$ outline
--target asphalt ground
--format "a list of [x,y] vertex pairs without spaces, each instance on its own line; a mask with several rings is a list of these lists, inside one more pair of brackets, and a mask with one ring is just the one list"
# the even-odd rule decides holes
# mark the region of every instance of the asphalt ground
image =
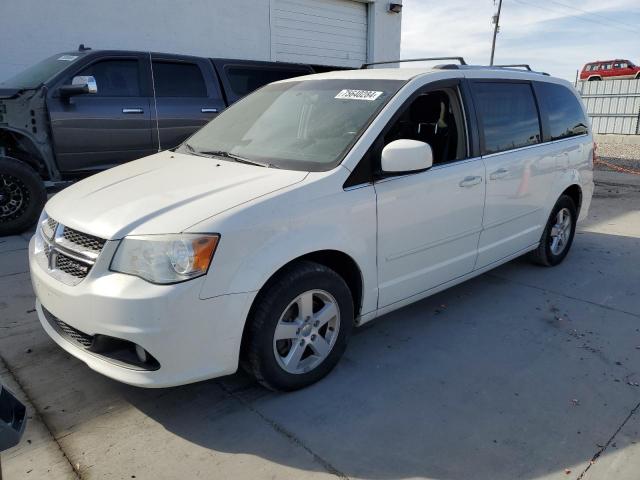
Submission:
[[465,283],[376,320],[356,332],[341,363],[326,379],[304,390],[284,395],[266,391],[241,372],[229,377],[171,389],[147,390],[120,384],[94,372],[58,347],[43,331],[37,319],[27,265],[27,235],[0,238],[0,377],[28,404],[30,420],[21,444],[1,455],[4,479],[258,479],[363,478],[379,480],[421,478],[456,480],[545,479],[638,479],[640,470],[640,176],[598,170],[596,192],[588,220],[580,225],[571,253],[560,267],[542,268],[521,258]]

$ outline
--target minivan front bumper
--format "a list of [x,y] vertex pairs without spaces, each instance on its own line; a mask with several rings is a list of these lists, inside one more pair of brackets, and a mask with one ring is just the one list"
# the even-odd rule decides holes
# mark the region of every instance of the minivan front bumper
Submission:
[[[81,360],[94,370],[118,381],[142,387],[165,387],[183,384],[230,374],[237,370],[240,346],[244,321],[255,293],[228,294],[204,300],[199,296],[204,277],[172,285],[155,285],[136,277],[106,270],[94,271],[76,286],[67,285],[52,276],[35,257],[33,238],[28,249],[32,283],[37,298],[36,310],[42,326],[52,339],[68,352]],[[148,368],[143,364],[130,364],[104,350],[89,347],[91,340],[83,343],[82,334],[90,339],[96,337],[111,338],[142,347],[159,363]]]

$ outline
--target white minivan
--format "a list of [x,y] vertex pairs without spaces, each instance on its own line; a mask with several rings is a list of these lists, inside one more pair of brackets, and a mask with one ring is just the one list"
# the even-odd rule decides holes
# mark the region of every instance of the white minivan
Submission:
[[45,330],[60,346],[98,372],[128,384],[149,387],[177,385],[234,373],[241,364],[269,389],[292,390],[309,385],[329,373],[344,352],[353,327],[466,280],[528,252],[541,265],[552,266],[562,262],[571,247],[577,220],[585,217],[592,197],[594,144],[582,103],[570,83],[538,73],[508,68],[476,67],[463,64],[421,69],[381,68],[331,72],[281,81],[266,86],[233,105],[178,147],[100,173],[73,185],[49,200],[30,244],[30,266],[38,316]]

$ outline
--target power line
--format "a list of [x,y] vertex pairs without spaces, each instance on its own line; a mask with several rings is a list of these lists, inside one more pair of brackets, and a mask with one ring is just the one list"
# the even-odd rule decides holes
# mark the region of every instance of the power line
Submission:
[[[604,23],[594,19],[590,18],[586,18],[580,15],[570,15],[566,13],[566,11],[561,10],[547,6],[542,6],[538,4],[531,3],[527,1],[523,0],[513,0],[514,2],[536,8],[540,10],[547,11],[554,11],[562,14],[566,16],[566,17],[570,17],[593,24],[601,25],[612,29],[613,25]],[[617,25],[618,28],[625,30],[632,33],[638,33],[639,31]]]
[[585,10],[579,8],[574,6],[565,4],[561,2],[554,0],[550,0],[550,2],[569,9],[577,11],[589,15],[602,18],[613,24],[617,26],[622,25],[629,27],[635,31],[640,32],[636,25],[629,24],[605,15],[596,12],[592,12]]

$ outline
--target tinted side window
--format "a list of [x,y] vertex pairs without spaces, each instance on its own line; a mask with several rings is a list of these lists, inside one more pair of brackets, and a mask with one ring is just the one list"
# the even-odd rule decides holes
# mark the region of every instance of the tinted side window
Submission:
[[153,61],[153,74],[156,96],[161,97],[207,97],[207,88],[201,70],[196,64],[176,62]]
[[539,95],[539,100],[546,110],[549,124],[550,140],[555,140],[583,134],[586,134],[588,130],[588,124],[581,107],[577,99],[569,89],[561,85],[546,83],[540,83],[535,87]]
[[137,60],[104,60],[95,63],[84,69],[76,75],[83,76],[93,76],[96,80],[98,91],[96,95],[100,96],[115,97],[133,97],[140,96],[140,84],[138,62]]
[[269,83],[289,78],[310,74],[309,71],[301,69],[288,69],[284,68],[270,69],[262,67],[242,66],[230,66],[224,69],[229,80],[232,90],[239,96],[244,96],[261,87]]
[[473,88],[484,136],[484,143],[483,154],[489,154],[539,143],[541,137],[538,113],[531,86],[524,83],[516,83],[478,82],[473,84]]

